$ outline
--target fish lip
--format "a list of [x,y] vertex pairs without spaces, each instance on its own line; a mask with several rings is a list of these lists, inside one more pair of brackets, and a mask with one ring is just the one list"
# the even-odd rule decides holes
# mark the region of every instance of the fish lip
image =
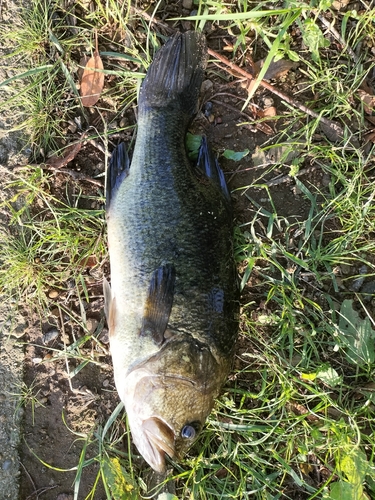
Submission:
[[172,459],[175,455],[175,436],[171,427],[158,417],[150,417],[142,422],[142,428],[143,434],[147,443],[147,456],[146,460],[154,470],[160,473],[164,473],[166,469],[165,458],[165,454],[168,454]]

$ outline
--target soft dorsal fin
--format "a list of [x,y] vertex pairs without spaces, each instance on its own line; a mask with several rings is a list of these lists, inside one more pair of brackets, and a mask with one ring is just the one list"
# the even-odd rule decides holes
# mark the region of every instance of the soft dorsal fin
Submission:
[[173,302],[175,278],[175,270],[173,264],[165,264],[156,269],[152,275],[148,295],[146,300],[141,330],[140,333],[141,336],[151,336],[153,340],[157,345],[161,345],[164,340],[164,334],[166,330]]
[[111,158],[108,166],[107,173],[106,196],[106,210],[108,211],[110,204],[111,199],[123,180],[129,175],[130,162],[125,143],[121,143],[113,150]]

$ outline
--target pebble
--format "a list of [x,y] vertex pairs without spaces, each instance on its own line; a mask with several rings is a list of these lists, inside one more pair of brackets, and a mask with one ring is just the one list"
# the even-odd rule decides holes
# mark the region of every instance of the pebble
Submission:
[[367,302],[369,302],[373,299],[375,292],[375,281],[369,281],[363,285],[360,291],[364,296],[364,300]]
[[57,307],[52,309],[51,310],[51,314],[55,317],[59,317],[60,315],[59,309]]
[[201,95],[208,94],[206,93],[212,92],[213,87],[213,83],[211,80],[207,79],[208,80],[204,80],[201,87],[200,92]]
[[191,10],[193,5],[193,0],[183,0],[183,3],[182,1],[183,8],[188,9],[186,10]]
[[95,331],[99,323],[96,319],[92,318],[88,318],[86,324],[87,329],[90,334],[93,334]]
[[102,385],[104,386],[102,387],[108,387],[109,383],[109,381],[110,380],[106,379],[104,380]]
[[76,132],[78,127],[77,128],[77,124],[74,121],[70,120],[69,119],[69,124],[67,128],[71,133],[75,133]]
[[53,289],[49,291],[48,296],[49,298],[54,299],[58,297],[59,296],[59,292],[57,290],[53,290]]
[[108,344],[109,342],[109,333],[107,328],[103,328],[103,329],[100,335],[98,340],[104,344]]
[[11,467],[12,463],[12,461],[10,460],[5,460],[2,465],[2,470],[6,471],[7,470]]
[[[363,284],[365,279],[365,276],[361,276],[353,280],[350,286],[348,287],[350,291],[357,292],[359,291]],[[367,273],[367,267],[366,265],[362,265],[359,270],[359,274],[363,274],[362,275]]]
[[59,494],[56,498],[56,500],[73,500],[73,496],[72,494],[63,493]]
[[55,340],[59,335],[59,331],[55,328],[52,328],[46,332],[43,336],[43,343],[46,344],[47,344]]
[[32,362],[35,364],[38,364],[42,362],[43,360],[43,359],[39,357],[34,357],[36,358],[32,358]]

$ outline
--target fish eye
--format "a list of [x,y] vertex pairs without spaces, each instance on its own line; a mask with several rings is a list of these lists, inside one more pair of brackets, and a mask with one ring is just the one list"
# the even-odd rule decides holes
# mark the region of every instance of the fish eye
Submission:
[[191,425],[186,425],[182,428],[181,433],[181,437],[185,439],[191,439],[195,438],[196,434],[196,432],[195,428]]

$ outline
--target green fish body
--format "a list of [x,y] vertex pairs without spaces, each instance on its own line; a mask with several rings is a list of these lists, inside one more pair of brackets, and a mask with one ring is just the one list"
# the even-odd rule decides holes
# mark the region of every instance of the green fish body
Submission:
[[232,250],[232,214],[230,197],[221,171],[203,139],[197,166],[192,166],[185,149],[185,138],[188,126],[196,109],[207,57],[204,37],[194,31],[172,37],[157,54],[147,73],[140,92],[137,137],[130,167],[124,143],[118,146],[112,156],[107,177],[107,210],[108,240],[111,269],[111,287],[105,282],[106,309],[116,386],[127,412],[134,442],[146,461],[158,472],[165,471],[165,452],[172,457],[181,457],[196,439],[229,372],[237,333],[238,299],[237,275]]

